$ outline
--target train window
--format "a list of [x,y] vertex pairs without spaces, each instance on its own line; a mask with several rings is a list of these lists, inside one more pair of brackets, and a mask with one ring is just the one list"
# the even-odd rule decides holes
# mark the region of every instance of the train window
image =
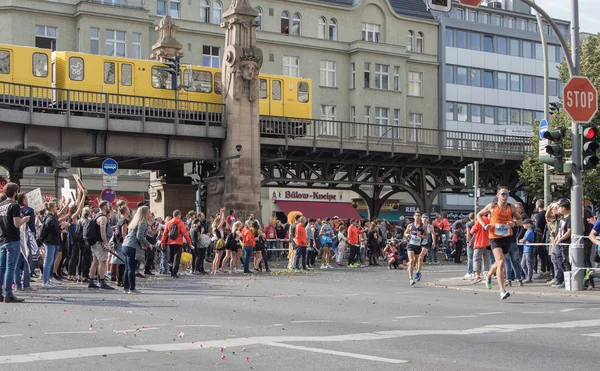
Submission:
[[172,84],[171,75],[162,67],[154,66],[152,69],[152,87],[160,89],[172,89]]
[[185,90],[192,92],[211,93],[212,91],[212,75],[209,71],[187,70],[184,73],[184,82]]
[[104,65],[104,83],[107,84],[114,84],[115,82],[115,63],[113,62],[105,62]]
[[121,67],[121,84],[124,86],[132,86],[132,65],[130,64],[122,64]]
[[214,89],[215,93],[221,95],[222,93],[221,87],[222,83],[222,74],[221,72],[217,72],[214,76]]
[[259,82],[259,99],[266,99],[267,97],[267,87],[268,87],[266,79],[260,79]]
[[69,76],[71,80],[78,81],[83,81],[84,79],[84,62],[83,58],[77,57],[71,57],[69,60]]
[[6,50],[0,50],[0,74],[9,74],[10,72],[10,52]]
[[305,103],[309,101],[309,87],[308,83],[304,82],[300,82],[299,84],[298,82],[298,102]]
[[281,100],[281,81],[279,80],[275,80],[273,81],[272,82],[272,99],[275,100]]
[[48,77],[48,55],[43,53],[33,53],[32,58],[32,72],[35,77]]

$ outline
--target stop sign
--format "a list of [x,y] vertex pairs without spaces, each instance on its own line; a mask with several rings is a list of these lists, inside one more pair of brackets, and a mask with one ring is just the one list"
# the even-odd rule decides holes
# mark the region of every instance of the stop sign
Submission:
[[577,76],[573,76],[565,86],[563,94],[565,111],[567,112],[574,122],[583,123],[589,123],[597,112],[598,108],[598,94],[596,89],[587,77]]
[[484,1],[482,0],[459,0],[459,2],[460,4],[469,6],[473,7],[477,7]]

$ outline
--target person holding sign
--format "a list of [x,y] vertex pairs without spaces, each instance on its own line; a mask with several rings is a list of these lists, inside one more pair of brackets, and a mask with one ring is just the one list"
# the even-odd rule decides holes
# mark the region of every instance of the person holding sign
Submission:
[[[497,194],[497,201],[488,205],[477,214],[477,220],[484,229],[489,235],[490,246],[495,259],[495,262],[487,273],[486,282],[486,288],[492,289],[492,277],[496,272],[500,292],[501,300],[506,300],[511,294],[504,288],[505,262],[505,256],[509,251],[512,233],[512,228],[516,225],[520,225],[522,219],[520,214],[515,207],[508,202],[510,192],[507,187],[499,187]],[[491,214],[490,223],[486,223],[484,217]]]

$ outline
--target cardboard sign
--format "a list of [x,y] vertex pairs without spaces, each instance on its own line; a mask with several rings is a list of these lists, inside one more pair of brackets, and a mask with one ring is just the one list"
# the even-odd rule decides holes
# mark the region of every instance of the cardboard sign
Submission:
[[44,207],[44,202],[40,188],[38,188],[31,191],[26,194],[26,195],[28,203],[28,206],[32,208],[37,212],[43,209]]

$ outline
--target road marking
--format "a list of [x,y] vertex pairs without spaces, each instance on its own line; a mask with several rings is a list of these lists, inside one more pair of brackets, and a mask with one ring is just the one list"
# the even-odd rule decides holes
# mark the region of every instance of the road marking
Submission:
[[97,332],[95,331],[73,331],[71,332],[48,332],[44,334],[47,335],[58,335],[75,334],[94,334]]
[[119,318],[109,318],[105,319],[102,319],[96,320],[97,322],[102,321],[108,321],[119,320]]
[[178,328],[193,327],[210,328],[220,328],[223,326],[217,325],[177,325],[174,327]]
[[551,314],[555,312],[552,311],[534,311],[530,312],[520,312],[523,314]]
[[600,337],[600,333],[594,333],[590,334],[582,334],[582,336],[598,337]]
[[306,347],[272,342],[268,342],[263,345],[269,346],[297,350],[306,351],[316,353],[341,356],[355,358],[365,360],[383,362],[397,364],[406,363],[409,361],[395,359],[385,358],[354,353],[350,353],[331,350]]
[[306,323],[331,323],[334,321],[330,320],[298,320],[296,321],[291,321],[291,323],[301,323],[299,324]]
[[570,308],[561,310],[559,311],[563,313],[575,311],[579,309],[580,308]]
[[395,317],[395,319],[401,319],[418,318],[423,318],[426,316],[420,315],[413,315],[411,316],[403,316]]
[[153,352],[193,350],[200,350],[199,344],[203,344],[203,349],[224,347],[228,348],[276,343],[303,342],[312,343],[371,341],[395,339],[403,337],[440,335],[453,336],[469,336],[478,334],[501,333],[509,333],[526,330],[537,329],[566,329],[600,327],[600,319],[534,324],[508,324],[492,325],[462,330],[397,330],[324,336],[267,336],[213,340],[207,341],[182,342],[129,346],[114,346],[53,351],[38,353],[11,355],[0,355],[0,364],[7,364],[24,363],[47,360],[60,360],[114,354],[121,354],[141,352]]
[[475,318],[478,316],[474,315],[464,315],[460,316],[444,316],[444,318],[454,319],[459,318]]
[[283,326],[283,324],[273,324],[270,326]]
[[120,333],[131,332],[142,331],[155,330],[159,330],[159,328],[157,327],[139,327],[141,328],[131,329],[120,330],[116,330],[113,332]]
[[478,315],[483,316],[488,315],[492,315],[503,314],[506,312],[489,312],[485,313],[478,313]]
[[9,335],[0,335],[0,338],[15,337],[24,336],[21,334],[13,334]]

